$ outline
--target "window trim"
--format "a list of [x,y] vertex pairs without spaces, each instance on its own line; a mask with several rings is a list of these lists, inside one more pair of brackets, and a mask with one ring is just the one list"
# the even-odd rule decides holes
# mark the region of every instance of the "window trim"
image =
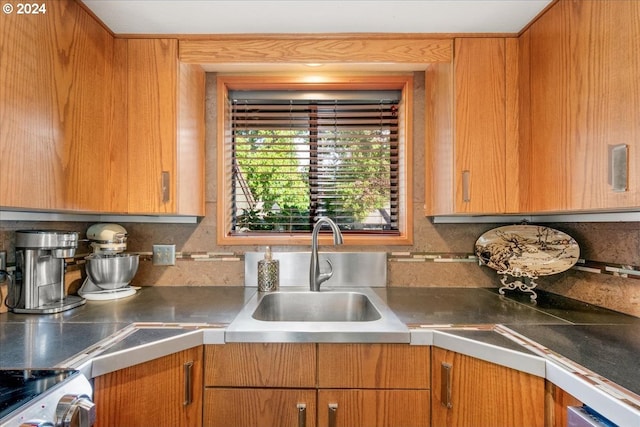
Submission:
[[[281,90],[288,89],[311,90],[402,90],[402,95],[399,134],[399,142],[401,146],[401,154],[400,165],[404,178],[400,185],[401,200],[399,209],[401,221],[399,225],[399,235],[388,236],[378,235],[344,234],[344,245],[413,245],[413,128],[412,117],[413,95],[413,76],[408,74],[394,74],[392,75],[363,75],[359,76],[327,75],[321,77],[299,76],[229,75],[218,75],[216,92],[217,123],[217,151],[216,232],[218,245],[309,245],[310,234],[290,234],[280,233],[267,236],[263,235],[230,235],[227,229],[226,216],[230,209],[226,191],[230,187],[228,168],[225,149],[228,135],[226,123],[228,116],[226,109],[228,91],[253,89],[258,90]],[[320,244],[327,244],[331,242],[331,236],[320,234]]]

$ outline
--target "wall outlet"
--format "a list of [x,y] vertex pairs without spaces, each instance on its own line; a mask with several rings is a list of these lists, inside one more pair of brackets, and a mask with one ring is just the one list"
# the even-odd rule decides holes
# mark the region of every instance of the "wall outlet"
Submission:
[[153,265],[165,265],[163,266],[171,265],[175,265],[176,260],[175,245],[161,245],[153,245],[153,255],[152,259],[153,261]]

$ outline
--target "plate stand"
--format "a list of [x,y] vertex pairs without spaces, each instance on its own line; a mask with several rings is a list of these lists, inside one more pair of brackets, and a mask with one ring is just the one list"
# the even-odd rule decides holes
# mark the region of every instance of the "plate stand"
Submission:
[[[531,277],[525,276],[521,278],[508,275],[509,274],[503,274],[503,278],[501,280],[502,286],[499,290],[499,294],[504,295],[506,290],[519,290],[526,293],[531,293],[530,298],[533,303],[535,303],[537,298],[537,293],[533,289],[538,285],[535,281],[536,277]],[[514,280],[508,284],[507,281],[511,276]]]

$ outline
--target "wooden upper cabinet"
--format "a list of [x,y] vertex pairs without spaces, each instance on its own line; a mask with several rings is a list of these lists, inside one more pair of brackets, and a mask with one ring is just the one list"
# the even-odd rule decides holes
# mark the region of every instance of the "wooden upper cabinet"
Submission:
[[204,215],[204,73],[199,66],[178,63],[178,42],[174,39],[129,39],[121,41],[121,49],[126,49],[127,67],[127,97],[128,183],[128,212],[135,214],[177,214]]
[[[456,38],[453,64],[431,64],[426,71],[426,125],[427,143],[426,166],[426,199],[425,214],[430,215],[473,214],[491,214],[506,212],[506,179],[512,168],[507,171],[506,158],[508,148],[512,149],[518,140],[507,135],[507,97],[507,87],[515,91],[515,86],[507,84],[507,78],[515,78],[515,74],[507,69],[507,42],[504,38]],[[510,111],[511,116],[516,115],[519,111]]]
[[[640,78],[640,61],[637,56],[640,49],[640,2],[634,1],[605,2],[596,0],[560,1],[535,22],[521,37],[529,53],[530,73],[530,141],[525,137],[521,145],[530,152],[530,162],[526,165],[530,194],[524,205],[525,211],[570,211],[635,208],[640,206],[639,174],[640,160]],[[618,146],[619,152],[627,150],[626,165],[618,163],[612,170],[610,148]],[[627,190],[617,192],[610,183],[613,170],[619,178],[627,173]]]
[[505,181],[506,177],[505,154],[505,45],[504,38],[475,38],[471,39],[456,39],[454,59],[454,87],[455,93],[454,106],[455,180],[455,213],[501,213],[505,211]]
[[126,198],[119,196],[120,189],[126,188],[126,131],[122,126],[112,126],[122,112],[123,81],[116,65],[113,37],[73,0],[47,2],[47,13],[31,17],[15,14],[3,15],[0,30],[0,136],[0,207],[65,211],[126,212]]

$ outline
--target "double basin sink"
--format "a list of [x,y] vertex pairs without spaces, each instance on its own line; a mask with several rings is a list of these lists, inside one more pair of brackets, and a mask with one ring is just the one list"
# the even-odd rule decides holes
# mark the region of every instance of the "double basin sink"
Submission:
[[226,331],[225,340],[229,342],[404,342],[409,342],[409,330],[395,315],[373,289],[368,287],[329,289],[324,289],[319,292],[312,292],[304,288],[291,287],[279,292],[266,293],[258,292],[251,298]]

